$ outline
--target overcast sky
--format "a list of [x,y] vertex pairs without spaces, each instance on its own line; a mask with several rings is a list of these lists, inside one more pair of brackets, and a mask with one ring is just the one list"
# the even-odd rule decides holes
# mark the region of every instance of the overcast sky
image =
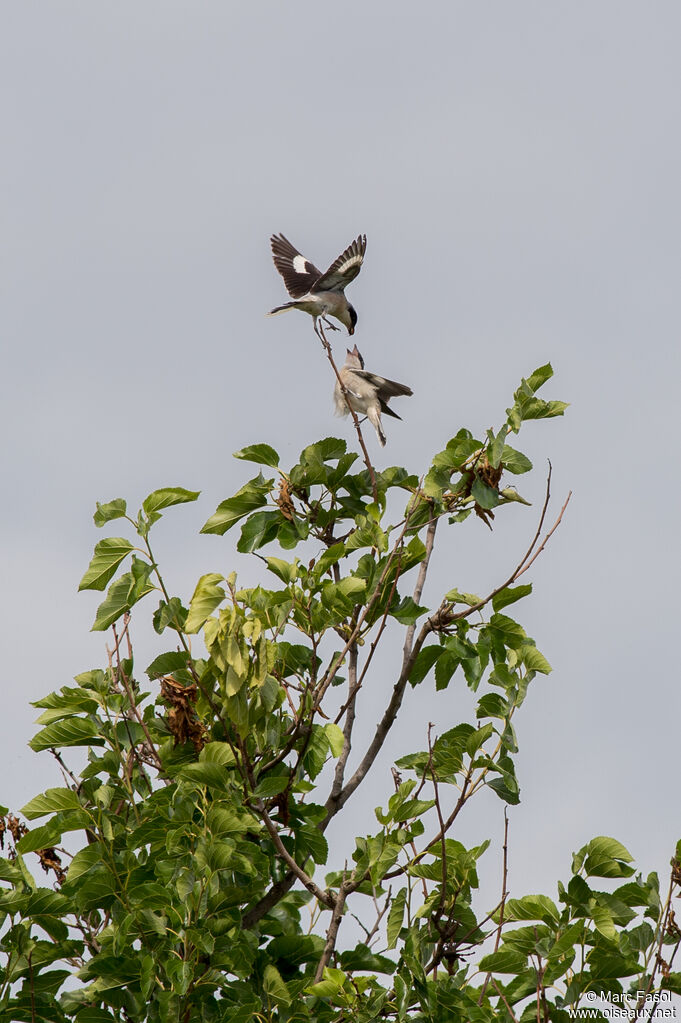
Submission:
[[[554,466],[552,520],[570,488],[575,493],[563,523],[530,573],[536,593],[513,610],[555,669],[535,682],[517,721],[522,804],[511,812],[510,884],[514,897],[533,889],[555,896],[556,878],[569,879],[570,854],[595,834],[612,834],[630,848],[642,870],[666,873],[681,826],[679,810],[678,519],[679,266],[681,153],[680,8],[677,2],[431,2],[264,3],[147,1],[22,3],[4,5],[0,68],[4,151],[0,172],[3,213],[2,506],[3,541],[1,596],[4,702],[0,802],[18,808],[42,788],[61,783],[49,755],[30,752],[36,699],[105,661],[104,636],[88,632],[99,599],[75,590],[101,532],[91,524],[95,502],[125,496],[133,508],[157,486],[179,485],[203,491],[199,503],[170,511],[156,529],[155,550],[172,590],[188,598],[202,572],[238,570],[243,580],[258,579],[262,563],[233,553],[231,540],[197,535],[204,520],[248,478],[251,467],[230,457],[247,443],[271,442],[291,465],[304,445],[329,434],[353,438],[350,423],[332,417],[333,380],[308,318],[297,312],[268,321],[262,314],[286,297],[269,253],[269,234],[281,230],[318,265],[325,268],[360,231],[368,236],[366,263],[348,293],[360,316],[355,338],[368,368],[411,385],[415,396],[395,403],[405,422],[388,421],[386,450],[367,438],[377,465],[404,464],[418,474],[462,425],[477,433],[501,423],[519,378],[549,360],[556,371],[545,395],[572,402],[565,419],[527,425],[516,444],[536,462],[536,473],[517,482],[534,507],[502,509],[493,534],[475,520],[448,535],[425,602],[453,586],[482,593],[509,574],[536,528],[548,457]],[[391,748],[395,757],[424,745],[428,720],[441,731],[466,717],[469,703],[461,680],[436,700],[431,685],[418,689]],[[502,834],[502,803],[489,793],[454,836],[472,844]],[[386,661],[363,694],[362,725],[370,735],[393,680]],[[363,805],[368,819],[392,786],[387,755],[375,768]],[[498,858],[490,851],[481,870],[490,908],[498,896]],[[140,623],[139,673],[158,651]],[[342,359],[346,337],[332,337]]]

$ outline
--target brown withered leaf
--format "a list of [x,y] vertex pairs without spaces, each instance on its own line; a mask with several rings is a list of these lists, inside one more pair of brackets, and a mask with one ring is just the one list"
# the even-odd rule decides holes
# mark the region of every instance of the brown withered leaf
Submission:
[[47,847],[47,848],[36,850],[36,854],[39,858],[41,866],[46,873],[53,870],[60,885],[66,876],[66,872],[61,865],[61,858],[53,847]]
[[666,934],[672,938],[681,938],[681,929],[676,922],[674,911],[670,907],[668,917]]
[[190,741],[198,753],[206,744],[208,734],[206,728],[198,718],[193,707],[198,695],[198,688],[196,683],[186,686],[167,676],[160,678],[161,692],[161,697],[171,705],[167,717],[167,724],[177,746]]
[[15,844],[20,840],[23,835],[27,834],[29,830],[27,826],[20,821],[17,817],[10,813],[7,818],[7,829],[10,833],[13,839]]
[[483,508],[475,502],[474,509],[475,513],[491,530],[492,528],[490,520],[494,520],[494,514],[491,510]]
[[291,489],[289,481],[283,477],[279,484],[279,493],[276,502],[283,516],[290,521],[294,521],[295,517],[295,508],[291,496]]
[[673,858],[671,862],[672,870],[671,876],[673,882],[677,885],[681,887],[681,863],[678,859]]

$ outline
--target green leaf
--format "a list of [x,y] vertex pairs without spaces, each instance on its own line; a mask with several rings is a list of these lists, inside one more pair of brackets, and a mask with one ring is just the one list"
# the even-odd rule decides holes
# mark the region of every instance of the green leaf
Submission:
[[188,656],[184,651],[170,651],[156,657],[152,663],[146,668],[146,673],[150,679],[155,679],[187,668]]
[[265,799],[279,794],[285,790],[291,781],[290,774],[268,774],[259,781],[254,791],[254,796]]
[[350,972],[359,970],[391,974],[396,970],[396,964],[385,956],[374,953],[366,944],[360,943],[354,948],[343,951],[340,955],[340,964],[343,970]]
[[[55,819],[42,826],[32,829],[20,839],[16,846],[17,851],[22,855],[44,849],[53,847],[59,843],[63,834],[63,830]],[[91,819],[85,813],[81,827],[86,826],[91,823]],[[72,828],[69,830],[80,830],[80,828]]]
[[587,876],[614,878],[631,876],[634,872],[632,868],[627,865],[632,862],[633,858],[626,848],[615,839],[605,836],[598,836],[590,841],[580,852],[577,856],[584,856],[583,865]]
[[69,718],[48,726],[37,733],[29,743],[30,748],[35,752],[56,748],[74,746],[104,745],[104,741],[100,736],[94,723],[88,719],[78,718]]
[[503,948],[488,955],[483,957],[479,965],[480,971],[505,974],[510,974],[519,975],[527,968],[527,957],[516,951],[509,948]]
[[492,599],[492,605],[495,612],[499,611],[504,607],[513,603],[523,598],[532,592],[532,584],[525,584],[514,587],[507,587],[498,592]]
[[270,445],[263,443],[248,446],[234,453],[232,457],[276,468],[279,464],[279,455]]
[[81,809],[81,804],[76,793],[70,789],[64,788],[50,788],[27,803],[20,811],[28,820],[36,819],[47,814],[63,810]]
[[599,904],[595,903],[590,907],[593,921],[596,928],[607,940],[615,942],[617,939],[617,931],[611,914],[607,908]]
[[338,438],[328,437],[308,446],[301,452],[300,459],[301,464],[313,464],[317,462],[323,462],[336,461],[344,455],[347,449],[346,441]]
[[447,688],[454,673],[459,666],[461,662],[460,658],[446,649],[436,662],[435,667],[435,671],[436,691],[441,691]]
[[335,758],[339,757],[343,749],[345,740],[343,732],[339,726],[333,722],[329,722],[323,726],[332,753]]
[[549,363],[535,369],[526,382],[532,392],[536,392],[546,382],[553,376],[553,370],[551,364]]
[[474,499],[479,506],[484,509],[490,510],[498,506],[499,502],[499,495],[497,490],[491,487],[478,478],[476,478],[471,489],[471,493]]
[[481,599],[478,595],[469,593],[461,592],[456,588],[447,592],[444,597],[445,601],[453,604],[460,603],[466,604],[468,606],[475,606],[481,602]]
[[324,606],[342,613],[351,610],[352,605],[357,603],[366,590],[366,580],[355,576],[344,577],[339,583],[328,582],[323,585],[321,593],[322,602]]
[[285,583],[291,583],[295,581],[297,573],[297,567],[296,563],[292,563],[276,557],[267,557],[266,560],[268,568],[273,573]]
[[443,647],[434,644],[422,648],[417,655],[409,675],[409,683],[414,686],[422,682],[438,659],[444,652]]
[[400,601],[397,605],[390,610],[390,616],[396,619],[400,624],[407,625],[411,625],[415,623],[419,617],[428,612],[429,608],[417,605],[411,597],[407,596]]
[[93,517],[95,526],[100,527],[114,519],[125,516],[127,507],[125,499],[118,498],[106,503],[101,504],[97,501],[96,510]]
[[527,639],[525,631],[520,624],[509,617],[500,613],[496,613],[491,616],[489,624],[489,628],[498,634],[498,638],[508,647],[512,649],[518,649],[523,646]]
[[221,791],[229,791],[231,783],[229,774],[221,764],[209,761],[200,761],[183,766],[177,776],[178,781],[204,786]]
[[402,888],[393,898],[388,917],[387,926],[387,934],[388,948],[395,948],[403,922],[407,891],[406,888]]
[[435,455],[433,462],[433,467],[444,471],[449,475],[456,470],[460,470],[470,456],[482,448],[482,442],[472,437],[470,432],[464,429],[459,431],[455,437],[450,440],[444,450]]
[[87,589],[104,590],[107,584],[115,573],[118,566],[135,547],[125,538],[116,537],[103,539],[95,547],[93,557],[87,570],[79,584],[78,591]]
[[179,632],[184,630],[188,611],[182,605],[180,598],[176,597],[171,597],[169,601],[161,601],[158,608],[154,614],[152,620],[154,629],[160,636],[166,628],[171,628]]
[[110,585],[106,598],[98,607],[95,620],[92,627],[92,631],[105,631],[145,595],[157,588],[148,580],[153,569],[152,565],[134,557],[130,572],[124,574]]
[[529,458],[509,445],[505,445],[502,452],[501,463],[506,470],[513,474],[522,474],[532,469],[532,463]]
[[527,669],[538,672],[542,674],[550,674],[552,671],[552,667],[541,652],[534,646],[529,644],[520,648],[520,655]]
[[474,758],[478,751],[490,737],[494,731],[493,723],[489,722],[482,726],[470,735],[466,743],[466,751],[471,758]]
[[505,487],[499,491],[501,504],[508,503],[520,503],[530,508],[532,503],[521,496],[514,487]]
[[508,716],[510,708],[508,701],[499,693],[489,692],[480,698],[476,711],[476,715],[478,719],[485,717],[490,717],[504,719]]
[[549,897],[542,895],[527,895],[521,898],[508,900],[504,909],[504,921],[541,920],[549,924],[557,924],[560,919],[560,913],[556,906]]
[[495,436],[492,430],[487,431],[488,443],[486,454],[490,465],[496,469],[500,464],[504,447],[505,439],[511,428],[505,423]]
[[144,499],[142,507],[149,518],[160,511],[168,507],[197,500],[200,493],[199,491],[191,491],[181,487],[171,487],[155,490]]
[[569,404],[561,401],[550,401],[546,402],[539,399],[532,399],[521,406],[521,416],[524,421],[556,417],[563,415]]
[[278,1004],[290,1005],[291,1001],[291,996],[278,970],[271,963],[265,966],[263,977],[263,988],[268,997]]
[[317,578],[320,578],[332,566],[342,559],[345,554],[345,546],[343,542],[339,542],[334,544],[322,553],[315,563],[314,568]]
[[488,787],[492,789],[502,800],[512,805],[516,805],[520,802],[519,791],[519,786],[515,776],[512,761],[506,757],[500,757],[497,763],[501,773],[500,777],[494,778],[487,782]]
[[345,541],[346,550],[351,551],[365,547],[374,548],[381,552],[386,552],[388,544],[387,536],[378,523],[369,517],[358,514],[355,519],[356,527]]
[[230,745],[225,742],[214,741],[206,744],[199,755],[200,762],[206,761],[219,764],[225,766],[231,766],[235,764],[235,755]]
[[239,540],[237,544],[237,550],[241,553],[250,553],[270,542],[276,537],[280,527],[292,525],[283,518],[280,511],[276,509],[256,512],[250,515],[243,524]]
[[265,479],[261,473],[256,477],[247,483],[232,497],[222,502],[201,529],[201,533],[222,535],[240,519],[266,504],[269,493],[274,483],[274,479]]
[[223,576],[217,573],[209,573],[200,577],[190,602],[189,611],[185,625],[185,632],[190,633],[195,633],[199,631],[213,612],[225,598],[225,590],[217,584],[224,580]]

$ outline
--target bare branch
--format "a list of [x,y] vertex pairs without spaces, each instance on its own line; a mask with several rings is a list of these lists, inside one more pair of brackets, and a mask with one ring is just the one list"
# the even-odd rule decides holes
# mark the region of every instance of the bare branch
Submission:
[[332,916],[331,923],[327,932],[327,938],[324,949],[316,970],[314,981],[316,984],[322,979],[324,970],[327,965],[334,950],[348,892],[344,881],[340,887],[339,891],[332,909]]
[[324,826],[338,812],[362,781],[376,758],[399,711],[411,670],[418,654],[426,638],[435,629],[430,617],[423,625],[409,655],[405,659],[400,675],[394,686],[391,698],[381,720],[376,729],[375,735],[358,767],[335,800],[329,799],[326,804],[327,816],[324,821]]
[[[343,709],[347,712],[344,725],[344,741],[343,748],[335,768],[334,779],[331,791],[330,798],[335,799],[342,789],[345,769],[351,748],[351,739],[355,718],[356,698],[361,682],[357,682],[357,672],[358,650],[356,642],[350,649],[349,653],[348,674],[348,699]],[[335,719],[338,721],[340,715]]]
[[285,847],[275,825],[269,816],[263,803],[260,799],[255,807],[265,824],[278,854],[290,869],[290,870],[319,901],[330,909],[334,909],[338,901],[329,891],[322,890],[298,864]]

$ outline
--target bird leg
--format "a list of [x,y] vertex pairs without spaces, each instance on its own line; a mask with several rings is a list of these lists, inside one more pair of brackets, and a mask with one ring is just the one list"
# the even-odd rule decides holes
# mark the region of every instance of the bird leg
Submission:
[[314,317],[313,320],[314,331],[324,346],[327,347],[328,343],[324,335],[322,327],[317,317]]
[[331,330],[336,331],[340,330],[340,328],[336,326],[332,323],[330,321],[326,316],[322,315],[321,318],[324,322],[327,328]]

